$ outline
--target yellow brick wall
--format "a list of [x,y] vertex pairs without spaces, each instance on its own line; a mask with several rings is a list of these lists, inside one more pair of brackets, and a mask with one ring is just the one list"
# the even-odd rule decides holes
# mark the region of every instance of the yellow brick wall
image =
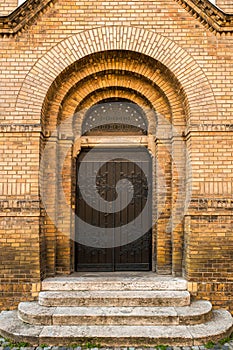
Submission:
[[0,4],[0,16],[5,16],[9,14],[15,10],[17,8],[18,4],[18,0],[2,0]]
[[216,0],[216,5],[221,9],[227,13],[228,13],[232,14],[233,12],[233,4],[231,0]]

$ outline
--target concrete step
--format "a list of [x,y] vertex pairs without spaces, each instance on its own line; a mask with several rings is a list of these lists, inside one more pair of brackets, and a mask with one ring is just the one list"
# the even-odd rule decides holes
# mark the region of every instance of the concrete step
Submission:
[[39,293],[39,304],[42,306],[96,306],[126,306],[130,307],[135,306],[187,306],[190,304],[190,294],[186,291],[156,291],[146,290],[142,291],[138,290],[95,290],[93,291],[45,291]]
[[121,273],[119,274],[115,273],[108,276],[95,273],[94,275],[88,274],[83,275],[85,276],[73,277],[61,277],[49,278],[45,279],[42,283],[42,291],[76,291],[115,290],[154,290],[152,291],[161,290],[165,290],[170,291],[177,290],[187,290],[187,281],[182,278],[167,276],[159,276],[154,273],[146,273],[128,276],[128,277]]
[[18,308],[19,318],[24,322],[37,325],[79,325],[130,325],[163,325],[196,324],[205,322],[211,319],[212,315],[211,311],[212,307],[211,303],[207,301],[195,301],[190,306],[180,307],[104,307],[45,307],[38,304],[38,302],[26,302],[20,303]]
[[114,325],[104,326],[106,325],[70,326],[59,326],[55,325],[47,326],[43,326],[29,325],[24,323],[18,318],[17,311],[9,311],[0,313],[0,335],[18,342],[22,341],[30,343],[34,345],[44,344],[53,345],[68,345],[86,342],[94,339],[103,346],[154,346],[164,344],[168,345],[187,346],[199,345],[204,344],[209,341],[217,341],[230,335],[233,327],[233,322],[231,314],[224,310],[213,311],[213,318],[204,324],[196,325],[142,326]]

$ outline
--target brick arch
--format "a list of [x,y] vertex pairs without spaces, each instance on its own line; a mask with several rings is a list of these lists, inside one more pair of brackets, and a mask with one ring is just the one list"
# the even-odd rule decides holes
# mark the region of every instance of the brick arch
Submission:
[[[90,81],[90,85],[96,88],[97,83],[96,79],[101,75],[115,74],[117,80],[117,75],[121,75],[130,74],[134,79],[137,75],[141,85],[146,81],[152,85],[147,88],[150,90],[156,86],[157,89],[172,106],[172,121],[174,125],[185,128],[186,122],[186,117],[184,114],[183,101],[185,98],[182,88],[170,71],[157,61],[147,56],[130,51],[110,51],[106,52],[102,52],[88,56],[76,62],[63,71],[56,79],[50,87],[44,102],[42,112],[42,124],[46,127],[46,131],[52,131],[57,125],[57,118],[60,108],[64,103],[65,98],[70,95],[73,91],[80,89],[80,86]],[[84,86],[78,99],[82,98],[86,93]],[[129,87],[128,83],[125,84]]]
[[16,106],[17,114],[22,116],[28,116],[35,121],[40,121],[41,112],[44,99],[49,88],[58,75],[69,66],[78,60],[86,56],[100,51],[117,50],[128,50],[133,51],[147,55],[159,61],[171,71],[178,80],[184,90],[186,99],[183,103],[187,105],[189,119],[186,121],[200,122],[208,117],[213,117],[213,114],[217,115],[217,108],[214,96],[211,87],[207,78],[200,67],[191,55],[173,41],[157,33],[142,28],[138,28],[127,26],[110,26],[96,28],[83,31],[64,40],[55,46],[39,59],[26,76],[23,82],[16,101]]
[[[29,73],[28,77],[25,81],[20,93],[24,93],[23,89],[26,85],[32,99],[29,98],[30,106],[22,104],[22,112],[30,113],[31,118],[40,118],[45,97],[54,102],[53,95],[49,95],[51,85],[59,97],[52,105],[52,111],[55,121],[58,115],[57,110],[64,110],[65,96],[69,97],[69,93],[75,83],[75,70],[71,75],[70,80],[67,84],[66,94],[60,89],[59,80],[62,85],[64,76],[64,85],[69,77],[65,75],[70,67],[88,57],[92,58],[96,55],[102,53],[108,54],[111,50],[123,50],[126,52],[137,53],[139,64],[145,57],[154,62],[152,69],[145,64],[142,70],[139,72],[141,77],[147,78],[151,77],[152,87],[158,86],[164,94],[171,105],[176,106],[172,109],[183,112],[183,108],[186,100],[186,115],[189,115],[188,101],[189,97],[185,90],[189,85],[193,87],[193,82],[188,80],[189,74],[186,74],[186,79],[183,86],[176,76],[178,48],[175,44],[162,37],[147,31],[135,29],[139,36],[136,39],[130,31],[126,36],[127,47],[124,43],[120,44],[115,44],[122,36],[121,28],[116,28],[115,34],[111,34],[106,28],[100,28],[98,33],[100,46],[95,46],[92,51],[93,39],[88,35],[98,35],[91,31],[85,32],[87,37],[82,37],[83,33],[77,35],[67,39],[59,44],[40,60]],[[66,169],[62,177],[62,183],[67,200],[67,203],[73,204],[75,192],[73,188],[75,183],[74,167],[74,153],[71,148],[76,146],[69,137],[66,137],[66,130],[62,128],[62,132],[58,134],[58,143],[53,138],[49,139],[56,144],[53,156],[55,155],[54,169],[53,176],[51,176],[51,157],[48,157],[48,167],[45,165],[45,174],[49,173],[45,178],[48,183],[48,187],[56,193],[54,197],[54,202],[60,203],[60,188],[61,180],[56,177],[57,173],[56,169]],[[164,131],[165,139],[157,137],[156,144],[153,137],[148,137],[148,147],[151,147],[156,158],[164,167],[164,171],[168,185],[168,190],[166,212],[164,215],[171,210],[173,198],[176,201],[178,184],[175,171],[172,166],[172,160],[168,149],[172,151],[174,156],[179,150],[176,144],[178,141],[171,142],[168,135]],[[183,242],[180,237],[184,233],[180,232],[174,232],[174,247],[169,246],[162,247],[161,261],[165,261],[165,266],[171,266],[171,248],[174,252],[174,257],[180,256],[181,250],[178,242]],[[167,225],[166,218],[161,223],[157,233],[158,241],[170,244],[171,238],[169,234],[165,237],[164,225]],[[72,219],[69,214],[65,215],[62,207],[59,207],[58,221],[62,223],[66,229],[72,226]],[[59,246],[59,242],[64,241],[62,233],[56,232],[58,245],[57,253],[64,247]],[[59,258],[59,263],[58,270],[71,263]],[[47,238],[49,242],[50,229],[49,224],[46,219],[44,223],[45,233],[48,228]],[[88,82],[88,78],[90,75],[90,67],[87,73],[82,72],[82,78]],[[66,161],[62,165],[59,158],[63,153],[67,154]],[[80,48],[86,45],[89,50],[82,51],[82,55],[78,50],[80,44]],[[158,62],[162,68],[161,74],[156,71]],[[200,78],[194,87],[193,93],[199,87]],[[70,237],[65,239],[67,247],[70,247]],[[163,194],[158,194],[158,199],[155,203],[160,201],[163,206],[161,199]],[[90,90],[86,90],[82,97],[84,98]],[[178,271],[181,267],[176,264],[175,269]],[[80,139],[77,141],[78,147],[81,147]],[[134,69],[128,69],[133,76]],[[173,45],[175,45],[176,52],[173,52]],[[50,116],[50,111],[47,111],[46,116]],[[186,62],[184,57],[179,61]],[[128,87],[125,82],[122,87]],[[75,99],[72,107],[76,106]],[[39,91],[34,87],[38,85]],[[66,147],[70,148],[66,153]],[[73,47],[74,52],[69,49]],[[44,147],[45,142],[40,145]],[[180,162],[185,161],[183,157]],[[127,27],[127,31],[132,30]],[[170,60],[167,58],[171,54]],[[80,81],[80,76],[76,82]],[[154,169],[155,174],[158,169]],[[171,183],[173,177],[175,181]],[[158,264],[163,264],[158,260]],[[17,108],[21,107],[18,103]],[[188,63],[184,68],[186,70]],[[191,59],[191,63],[195,66]],[[93,91],[98,87],[94,87]],[[197,115],[199,116],[200,109]]]
[[[148,133],[155,134],[156,132],[156,115],[162,115],[164,118],[171,119],[170,107],[163,99],[163,97],[160,97],[160,101],[157,100],[157,102],[155,105],[144,95],[135,90],[130,88],[117,86],[118,87],[111,87],[99,89],[94,91],[85,97],[80,103],[74,115],[74,126],[75,130],[81,133],[82,124],[84,120],[84,115],[88,109],[103,100],[109,98],[116,97],[120,98],[127,99],[140,106],[144,111],[147,118],[148,124]],[[83,111],[82,119],[80,118],[79,111]]]
[[118,87],[106,88],[101,88],[96,90],[85,97],[80,103],[78,107],[77,111],[80,109],[88,109],[92,106],[104,99],[113,98],[111,97],[123,98],[128,99],[135,103],[140,105],[143,108],[153,108],[153,107],[149,100],[147,100],[145,96],[131,88],[122,87],[116,86]]
[[[153,109],[162,117],[171,120],[171,110],[169,102],[161,91],[157,87],[152,85],[149,81],[145,80],[141,77],[131,76],[129,72],[123,72],[126,74],[117,76],[117,88],[122,88],[129,89],[133,86],[132,90],[134,94],[139,93],[143,96],[144,100],[149,102]],[[114,90],[116,86],[112,85],[114,81],[115,74],[107,74],[107,78],[103,77],[100,77],[100,81],[96,80],[94,86],[89,82],[92,81],[92,76],[82,84],[81,81],[72,92],[67,94],[67,95],[62,102],[62,106],[60,110],[59,117],[60,121],[68,119],[76,113],[77,109],[84,99],[91,95],[93,96],[100,87],[113,91],[111,97],[115,97]],[[154,114],[150,112],[147,103],[147,113],[149,130],[150,134],[155,132],[157,122]],[[77,131],[81,132],[81,126],[84,114],[84,111],[79,113],[79,118]],[[130,99],[132,100],[132,93],[129,92]],[[112,75],[113,79],[109,79]],[[89,106],[91,106],[91,100]]]

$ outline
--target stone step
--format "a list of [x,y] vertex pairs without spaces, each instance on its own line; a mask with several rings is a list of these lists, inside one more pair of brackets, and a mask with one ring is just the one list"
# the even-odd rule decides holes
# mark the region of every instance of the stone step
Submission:
[[128,277],[121,274],[113,274],[109,276],[103,275],[93,274],[95,275],[85,274],[85,276],[75,277],[61,277],[49,278],[45,279],[42,283],[42,291],[83,291],[90,290],[88,291],[101,290],[152,290],[154,291],[159,290],[178,290],[187,290],[187,281],[182,278],[167,276],[158,276],[153,273],[146,273]]
[[18,342],[22,341],[31,343],[33,345],[45,344],[52,345],[68,345],[82,343],[93,340],[103,346],[112,346],[116,347],[123,346],[154,346],[163,344],[166,345],[189,346],[205,344],[209,341],[215,342],[230,335],[233,327],[233,322],[231,314],[224,310],[213,311],[213,318],[204,324],[196,325],[143,326],[114,325],[104,326],[106,325],[71,326],[58,326],[54,325],[50,326],[43,326],[29,325],[24,323],[18,318],[17,311],[8,311],[0,313],[0,335]]
[[211,314],[212,307],[211,303],[207,301],[195,301],[190,306],[180,307],[95,307],[45,307],[38,304],[38,302],[23,302],[19,304],[18,311],[20,319],[24,322],[37,325],[79,325],[130,325],[162,325],[196,324],[205,322],[211,319],[212,313]]
[[116,290],[95,290],[93,291],[45,291],[39,293],[39,304],[42,306],[97,306],[158,306],[186,306],[190,304],[190,294],[186,291],[156,291],[146,290],[142,291]]

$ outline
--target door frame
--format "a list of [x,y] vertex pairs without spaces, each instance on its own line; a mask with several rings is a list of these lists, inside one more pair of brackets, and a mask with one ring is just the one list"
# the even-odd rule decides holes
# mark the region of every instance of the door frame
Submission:
[[[152,186],[152,224],[157,215],[156,208],[156,177],[155,160],[156,146],[155,137],[150,135],[146,136],[131,136],[83,136],[79,138],[74,142],[73,147],[73,155],[74,163],[73,168],[75,169],[73,172],[73,181],[76,185],[76,162],[78,157],[83,149],[96,147],[103,148],[105,147],[110,149],[113,148],[135,148],[143,145],[151,156]],[[151,268],[152,272],[156,272],[156,264],[157,250],[159,249],[157,245],[157,232],[156,225],[153,224],[151,228],[151,250]],[[73,241],[75,242],[75,220],[73,220],[72,235]],[[75,243],[73,247],[74,251],[72,265],[75,266]],[[73,201],[73,210],[76,210],[76,201]],[[75,191],[76,194],[76,188]]]
[[[79,243],[75,242],[75,271],[84,271],[86,271],[82,269],[86,266],[88,268],[87,272],[90,271],[102,271],[97,268],[97,265],[101,268],[102,265],[104,271],[151,271],[152,269],[152,201],[152,192],[153,186],[151,182],[150,187],[150,196],[146,199],[146,203],[149,199],[150,202],[148,210],[149,215],[148,219],[151,224],[145,233],[134,241],[126,243],[126,246],[131,245],[133,246],[136,241],[140,244],[146,244],[148,250],[148,254],[144,255],[143,261],[140,259],[140,255],[144,254],[142,250],[139,255],[139,260],[135,262],[133,262],[128,259],[123,263],[114,259],[117,255],[119,257],[117,252],[119,249],[125,251],[125,246],[117,247],[119,246],[114,247],[108,249],[108,254],[112,255],[113,259],[110,263],[105,263],[101,262],[97,264],[85,261],[85,257],[80,266],[77,249],[78,249]],[[117,150],[122,149],[123,153],[127,150],[134,154],[134,149],[141,150],[145,156],[147,155],[146,165],[149,177],[152,181],[152,158],[147,148],[140,146],[131,146],[126,147],[121,145]],[[88,152],[86,147],[82,147],[81,151],[76,159],[76,165],[77,177],[80,163],[79,157],[83,154],[85,163],[85,156],[92,148],[88,148]],[[112,147],[95,147],[94,150],[100,150],[100,154],[111,151],[115,148]],[[80,202],[78,185],[76,182],[76,215],[79,210],[78,206]],[[77,239],[78,230],[75,224],[75,235]],[[113,161],[113,165],[114,164],[122,163],[122,161]],[[143,160],[141,159],[140,163],[145,161],[145,158],[143,156]],[[126,250],[130,253],[130,247]],[[97,158],[94,162],[96,161],[98,164],[98,155]],[[135,163],[132,168],[135,169]],[[146,197],[142,196],[141,200]],[[109,253],[109,249],[113,252]],[[130,160],[125,162],[127,163],[131,161]],[[85,203],[84,205],[83,210],[85,207]]]

